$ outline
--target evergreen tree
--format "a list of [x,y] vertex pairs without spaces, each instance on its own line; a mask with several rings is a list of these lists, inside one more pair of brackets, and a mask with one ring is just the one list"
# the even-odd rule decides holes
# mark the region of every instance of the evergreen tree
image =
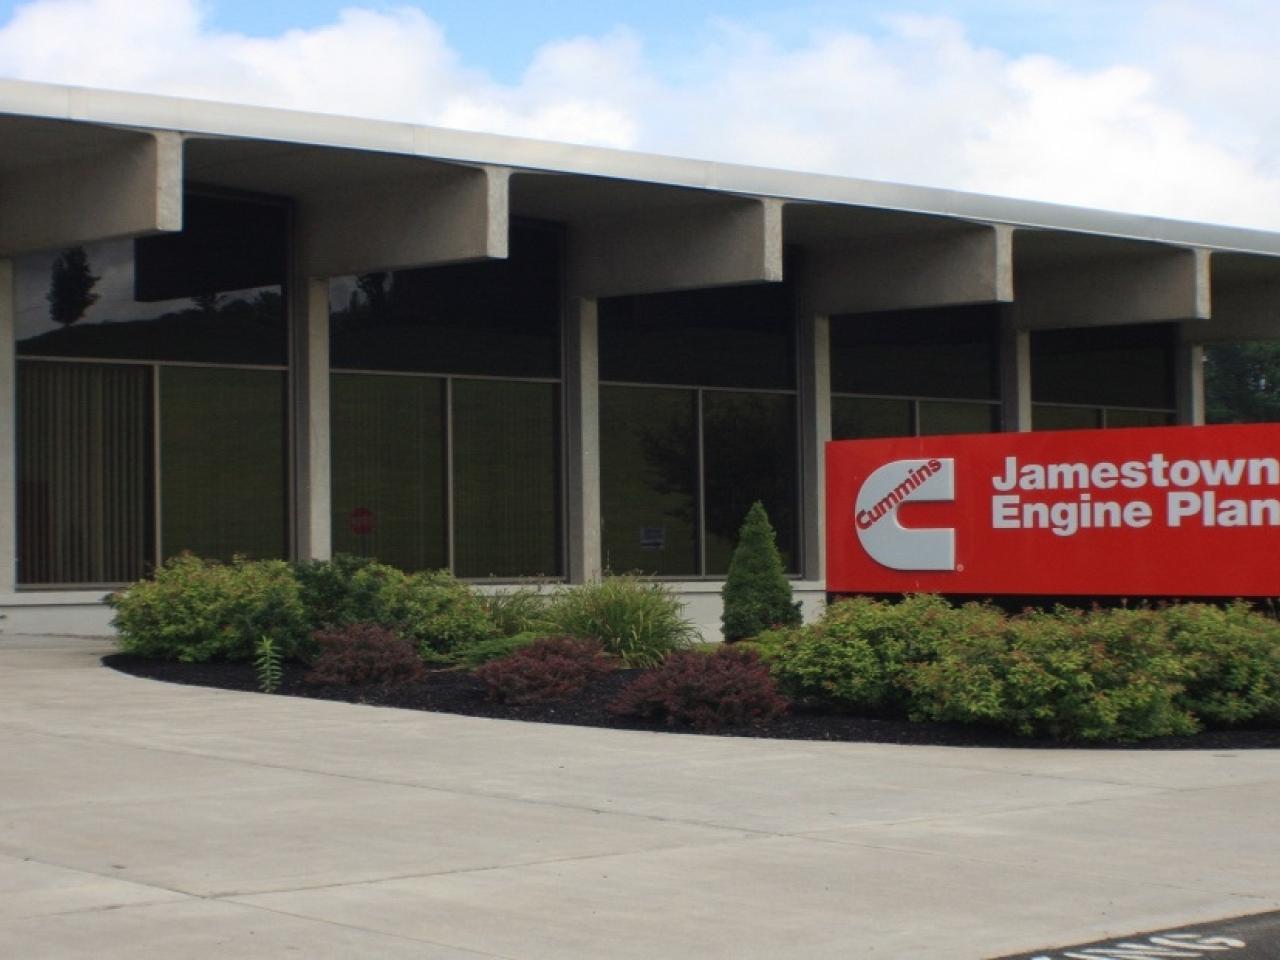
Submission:
[[55,322],[65,326],[79,320],[89,308],[98,301],[99,295],[91,291],[100,278],[91,274],[87,255],[82,247],[74,247],[63,251],[52,265],[50,289],[45,297],[50,305],[50,318]]
[[797,626],[801,621],[799,602],[792,602],[791,584],[785,573],[773,530],[763,504],[757,500],[750,508],[739,532],[738,542],[732,557],[726,582],[722,592],[724,611],[722,617],[723,635],[728,642],[754,636],[764,630],[777,626]]

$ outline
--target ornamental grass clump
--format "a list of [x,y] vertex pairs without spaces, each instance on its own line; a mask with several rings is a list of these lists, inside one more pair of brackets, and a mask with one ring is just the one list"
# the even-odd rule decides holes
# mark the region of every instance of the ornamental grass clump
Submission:
[[684,649],[700,638],[696,626],[682,616],[683,605],[664,584],[643,581],[633,576],[613,576],[591,583],[564,589],[553,597],[545,612],[550,632],[581,638],[599,640],[606,652],[616,657],[629,667],[647,667],[659,664],[669,653]]
[[756,501],[750,508],[739,532],[738,543],[733,552],[727,578],[722,592],[723,604],[722,627],[725,640],[730,642],[754,636],[765,630],[797,626],[801,623],[800,604],[792,601],[792,589],[776,544],[776,537],[762,502]]
[[753,649],[723,646],[714,652],[685,651],[673,653],[658,667],[644,673],[625,688],[608,708],[613,714],[663,722],[670,726],[686,726],[703,731],[735,726],[763,724],[786,711],[788,703],[778,692],[767,668]]

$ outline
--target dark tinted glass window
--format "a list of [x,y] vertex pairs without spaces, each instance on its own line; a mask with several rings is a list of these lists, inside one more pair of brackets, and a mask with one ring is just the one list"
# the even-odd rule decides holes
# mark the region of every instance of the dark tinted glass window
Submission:
[[1174,405],[1173,366],[1174,326],[1167,324],[1137,325],[1033,332],[1031,338],[1033,398],[1038,402],[1170,408]]
[[779,283],[602,299],[599,304],[600,379],[618,382],[791,389],[795,384],[795,339],[791,290],[787,284]]
[[834,396],[831,400],[832,440],[913,436],[912,401],[905,399],[892,399]]
[[32,361],[17,364],[18,583],[50,584],[115,583],[137,580],[147,572],[154,556],[152,501],[152,372],[150,367]]
[[560,232],[552,227],[519,223],[512,228],[509,259],[364,275],[336,280],[331,284],[331,364],[334,368],[556,378],[560,370]]
[[286,440],[286,378],[284,372],[175,366],[160,368],[161,549],[166,558],[187,550],[199,556],[229,560],[238,555],[253,558],[287,557]]
[[699,573],[696,391],[691,390],[601,386],[599,424],[601,443],[602,533],[604,566],[613,573],[635,572],[661,576],[695,576]]
[[919,406],[919,433],[922,436],[994,432],[1000,429],[1000,411],[996,405],[981,403],[964,403],[952,401],[920,401]]
[[331,408],[332,534],[334,551],[372,557],[407,571],[447,567],[444,379],[367,374],[334,374],[331,378]]
[[1096,429],[1101,427],[1101,410],[1097,408],[1057,406],[1038,404],[1033,406],[1032,415],[1033,430],[1042,430]]
[[792,395],[703,391],[703,421],[705,477],[706,574],[725,575],[739,530],[753,501],[761,500],[777,533],[777,542],[787,570],[796,570],[796,519],[797,473],[795,401]]
[[561,572],[559,501],[559,390],[556,384],[506,381],[456,380],[452,382],[455,551],[455,574],[464,577],[558,576]]
[[945,398],[998,399],[999,393],[999,308],[987,305],[835,316],[830,319],[831,384],[834,392]]
[[17,266],[17,350],[25,355],[282,365],[286,363],[287,341],[283,284],[287,250],[288,210],[281,204],[187,194],[184,205],[183,232],[137,240],[108,241],[20,259]]

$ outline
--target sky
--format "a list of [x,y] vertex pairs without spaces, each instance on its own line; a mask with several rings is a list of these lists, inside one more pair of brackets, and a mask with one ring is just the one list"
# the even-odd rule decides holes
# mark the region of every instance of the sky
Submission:
[[885,0],[561,2],[330,0],[0,0],[0,76],[329,112],[1002,195],[1280,231],[1280,60],[1273,49],[1280,32],[1280,0]]

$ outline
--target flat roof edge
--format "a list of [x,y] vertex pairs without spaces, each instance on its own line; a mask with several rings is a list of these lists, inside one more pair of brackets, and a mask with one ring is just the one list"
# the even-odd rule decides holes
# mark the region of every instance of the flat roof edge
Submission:
[[508,167],[517,172],[594,176],[794,201],[859,206],[1033,229],[1057,230],[1231,252],[1280,257],[1280,232],[1117,212],[939,188],[685,158],[382,120],[0,78],[0,114],[177,132],[189,135],[249,139],[418,156],[462,163]]

